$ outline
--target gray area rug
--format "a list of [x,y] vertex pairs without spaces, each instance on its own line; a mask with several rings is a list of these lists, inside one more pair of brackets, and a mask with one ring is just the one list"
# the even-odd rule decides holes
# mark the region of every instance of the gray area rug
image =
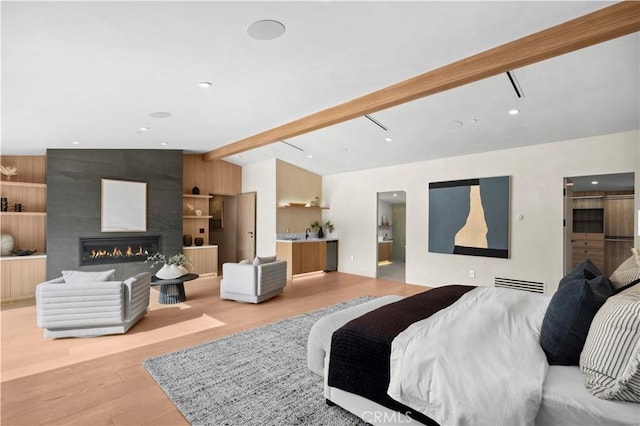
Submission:
[[196,425],[329,425],[333,426],[350,425],[366,425],[359,418],[336,406],[331,407],[326,404],[323,394],[323,379],[307,369],[307,340],[309,332],[314,323],[325,315],[373,299],[373,297],[364,297],[301,315],[220,339],[142,361],[145,367],[190,423]]

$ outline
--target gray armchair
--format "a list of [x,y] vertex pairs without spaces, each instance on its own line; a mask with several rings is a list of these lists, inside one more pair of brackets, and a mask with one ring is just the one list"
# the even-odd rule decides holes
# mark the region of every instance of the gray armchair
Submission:
[[286,270],[287,263],[283,260],[275,260],[275,256],[270,257],[256,257],[253,263],[246,262],[236,263],[223,263],[223,276],[220,286],[220,298],[253,303],[258,303],[276,296],[282,293],[286,284]]
[[122,281],[98,281],[84,280],[68,282],[62,277],[38,284],[36,290],[37,324],[44,329],[45,338],[83,337],[125,333],[146,314],[149,304],[151,273],[144,272]]

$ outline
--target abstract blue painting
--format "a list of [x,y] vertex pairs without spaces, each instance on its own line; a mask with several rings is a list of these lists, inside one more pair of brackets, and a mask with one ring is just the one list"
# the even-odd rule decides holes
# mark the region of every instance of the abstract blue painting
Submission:
[[493,177],[429,183],[429,221],[428,252],[457,254],[505,258],[509,257],[510,176]]

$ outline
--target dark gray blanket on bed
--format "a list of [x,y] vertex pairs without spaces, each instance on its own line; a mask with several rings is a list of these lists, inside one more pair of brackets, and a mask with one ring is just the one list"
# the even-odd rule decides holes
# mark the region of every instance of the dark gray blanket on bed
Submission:
[[451,285],[430,290],[381,307],[349,322],[334,332],[332,337],[328,378],[329,386],[359,395],[386,407],[409,415],[422,423],[434,425],[434,421],[419,413],[410,414],[412,410],[389,397],[387,393],[390,377],[390,369],[389,360],[392,342],[395,337],[413,323],[427,318],[458,300],[461,296],[476,287],[457,285]]

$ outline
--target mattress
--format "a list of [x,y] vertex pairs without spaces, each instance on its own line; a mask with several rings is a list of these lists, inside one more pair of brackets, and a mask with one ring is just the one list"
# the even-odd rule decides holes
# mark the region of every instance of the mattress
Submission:
[[605,425],[609,426],[618,425],[640,425],[640,404],[631,402],[604,400],[594,396],[585,388],[581,371],[578,366],[550,366],[543,388],[543,398],[542,405],[536,418],[535,424],[539,426],[552,426],[561,425],[566,426]]

